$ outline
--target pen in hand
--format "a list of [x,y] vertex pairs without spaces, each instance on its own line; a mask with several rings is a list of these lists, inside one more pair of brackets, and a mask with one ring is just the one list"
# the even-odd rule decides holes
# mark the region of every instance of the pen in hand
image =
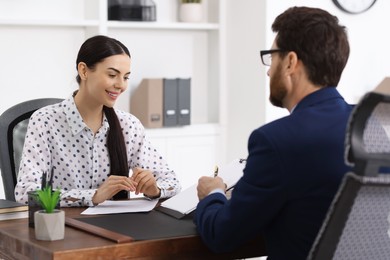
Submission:
[[215,166],[214,171],[214,178],[218,176],[218,166]]

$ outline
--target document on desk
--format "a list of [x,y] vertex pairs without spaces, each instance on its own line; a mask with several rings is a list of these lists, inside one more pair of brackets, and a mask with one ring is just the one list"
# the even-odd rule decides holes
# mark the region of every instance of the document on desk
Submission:
[[[189,214],[194,211],[196,207],[198,202],[197,189],[197,183],[182,191],[178,194],[163,202],[155,209],[179,219]],[[224,166],[218,168],[218,176],[222,178],[227,186],[228,190],[232,188],[238,181],[242,177],[244,168],[246,164],[246,160],[242,159],[237,159]]]
[[155,208],[158,202],[158,199],[151,200],[146,198],[135,198],[137,199],[122,200],[114,201],[110,200],[106,200],[106,201],[96,206],[88,208],[81,213],[83,215],[87,215],[110,214],[122,213],[141,212],[148,212]]

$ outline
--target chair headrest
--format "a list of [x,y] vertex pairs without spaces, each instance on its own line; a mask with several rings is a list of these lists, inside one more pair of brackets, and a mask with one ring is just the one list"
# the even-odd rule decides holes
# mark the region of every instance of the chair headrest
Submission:
[[359,175],[374,176],[385,169],[385,172],[390,171],[390,78],[385,78],[376,89],[364,95],[352,112],[348,124],[345,143],[345,159],[348,164],[354,167],[354,172]]

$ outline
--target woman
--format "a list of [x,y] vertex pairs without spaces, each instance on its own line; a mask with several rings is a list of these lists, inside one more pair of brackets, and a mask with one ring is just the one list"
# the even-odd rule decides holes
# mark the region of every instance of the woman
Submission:
[[[118,97],[127,89],[130,72],[131,58],[129,51],[120,41],[104,36],[95,36],[85,41],[80,48],[76,63],[78,74],[76,78],[80,88],[69,98],[60,103],[42,108],[34,113],[30,119],[25,141],[15,193],[16,200],[24,203],[28,202],[27,192],[40,188],[43,174],[48,174],[48,179],[52,179],[52,186],[61,188],[62,194],[61,206],[92,206],[112,198],[126,198],[129,191],[133,191],[137,194],[142,193],[149,198],[164,198],[172,196],[180,191],[180,185],[174,173],[145,137],[144,128],[138,119],[128,113],[113,108]],[[133,173],[129,176],[130,168]]]

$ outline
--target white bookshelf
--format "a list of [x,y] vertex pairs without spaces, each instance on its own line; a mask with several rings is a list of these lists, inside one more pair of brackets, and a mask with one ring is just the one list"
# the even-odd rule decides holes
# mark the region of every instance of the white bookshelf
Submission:
[[[22,51],[14,62],[21,65],[29,84],[22,77],[15,80],[0,79],[0,85],[13,85],[14,92],[3,98],[0,113],[17,102],[44,96],[66,98],[77,86],[74,81],[76,73],[74,64],[78,49],[82,42],[89,37],[96,34],[104,34],[121,40],[129,49],[132,55],[132,74],[128,91],[117,102],[116,107],[129,112],[129,102],[132,91],[136,88],[143,78],[162,78],[191,77],[191,126],[156,129],[147,129],[147,133],[167,157],[170,164],[174,165],[186,185],[205,173],[200,169],[212,169],[216,162],[224,163],[224,145],[226,117],[222,111],[226,111],[225,68],[225,0],[203,0],[205,18],[201,23],[183,23],[177,21],[179,0],[155,0],[157,11],[157,22],[136,22],[108,21],[107,16],[107,0],[69,0],[65,1],[55,0],[20,0],[16,1],[0,0],[0,32],[6,41],[2,43],[6,49],[15,48],[14,52]],[[14,56],[4,49],[0,55],[11,61]],[[7,72],[9,66],[2,64],[0,70]],[[42,73],[42,68],[49,69],[51,73]],[[182,176],[192,176],[187,178]]]
[[114,21],[110,21],[106,23],[108,28],[113,28],[136,29],[147,29],[170,30],[186,30],[190,31],[193,30],[210,31],[219,29],[219,24],[215,23],[189,23],[167,22],[163,23],[155,22],[130,22]]

